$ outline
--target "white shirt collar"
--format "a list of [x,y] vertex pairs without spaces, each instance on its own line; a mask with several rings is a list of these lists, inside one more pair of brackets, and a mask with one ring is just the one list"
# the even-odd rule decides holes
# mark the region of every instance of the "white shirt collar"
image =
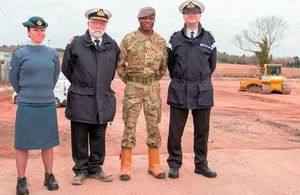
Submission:
[[[91,35],[91,39],[96,46],[96,44],[95,40],[96,40],[91,34],[90,37]],[[101,36],[98,40],[100,41],[99,45],[101,45],[102,41],[102,37]]]
[[198,28],[195,29],[195,30],[191,30],[187,28],[186,29],[186,33],[187,37],[191,38],[191,32],[193,31],[194,33],[194,39],[198,34]]

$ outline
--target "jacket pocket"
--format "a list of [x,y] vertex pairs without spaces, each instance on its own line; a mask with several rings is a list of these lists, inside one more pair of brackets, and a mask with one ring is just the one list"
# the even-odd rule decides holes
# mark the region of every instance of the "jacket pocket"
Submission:
[[173,105],[179,106],[183,106],[185,102],[186,98],[186,90],[185,83],[179,81],[177,81],[176,77],[174,80],[173,78],[169,86],[168,91],[168,98],[167,100],[168,104]]
[[91,95],[79,92],[80,91],[69,90],[68,92],[68,96],[66,112],[66,116],[70,119],[75,121],[90,122],[95,123],[97,120],[97,111],[96,106],[97,106],[96,102],[95,95]]
[[70,107],[71,103],[70,102],[71,98],[70,100],[71,92],[72,91],[68,90],[67,95],[67,100],[65,112],[65,115],[69,120],[71,116],[72,111],[71,113],[71,105]]
[[203,107],[209,107],[213,106],[213,86],[211,81],[209,80],[205,80],[207,81],[203,81],[198,84],[198,96],[197,98],[198,106]]
[[109,122],[113,121],[116,111],[116,103],[115,92],[112,90],[108,90],[110,91],[106,91],[104,98],[103,113],[103,122]]

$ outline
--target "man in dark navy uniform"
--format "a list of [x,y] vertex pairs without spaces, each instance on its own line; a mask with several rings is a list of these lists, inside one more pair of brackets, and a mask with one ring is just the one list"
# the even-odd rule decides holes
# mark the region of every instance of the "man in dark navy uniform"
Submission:
[[85,15],[88,20],[88,29],[84,35],[79,36],[71,41],[67,46],[64,55],[62,70],[66,77],[71,83],[68,93],[66,112],[66,116],[71,122],[71,131],[72,155],[74,163],[73,170],[76,175],[73,178],[72,185],[81,185],[87,177],[97,179],[101,181],[108,182],[112,181],[112,176],[105,173],[102,169],[105,157],[105,135],[107,123],[113,121],[116,110],[116,100],[114,92],[111,88],[111,83],[114,77],[118,55],[120,50],[117,44],[106,32],[107,24],[112,15],[108,10],[101,8],[94,8],[86,11]]
[[171,178],[179,178],[179,169],[182,164],[182,158],[181,139],[188,115],[190,109],[193,115],[194,131],[194,150],[195,156],[194,160],[195,166],[194,172],[212,178],[217,176],[216,172],[209,169],[207,159],[207,145],[209,133],[210,114],[213,103],[213,86],[211,80],[212,74],[216,67],[216,57],[217,51],[215,45],[215,41],[211,34],[203,28],[200,22],[201,15],[205,8],[201,2],[194,0],[190,0],[183,3],[179,6],[179,11],[183,14],[184,26],[182,30],[174,33],[169,42],[168,49],[168,67],[171,80],[168,91],[168,97],[167,102],[170,106],[170,119],[168,141],[168,150],[169,156],[167,160],[170,170],[168,176]]

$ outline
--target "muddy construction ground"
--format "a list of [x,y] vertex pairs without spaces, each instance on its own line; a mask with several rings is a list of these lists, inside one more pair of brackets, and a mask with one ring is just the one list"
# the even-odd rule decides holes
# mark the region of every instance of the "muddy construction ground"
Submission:
[[[71,155],[70,138],[70,123],[64,116],[65,108],[57,108],[58,113],[60,140],[60,145],[55,148],[54,172],[60,184],[60,190],[53,192],[47,191],[43,184],[43,177],[44,171],[39,151],[31,151],[26,174],[30,184],[29,189],[31,194],[35,195],[46,194],[52,195],[68,194],[72,195],[89,194],[200,194],[300,194],[300,79],[292,78],[288,82],[293,92],[289,95],[274,94],[268,95],[256,94],[238,91],[240,78],[227,78],[215,75],[213,82],[215,89],[215,105],[212,109],[208,159],[210,167],[218,173],[218,178],[210,179],[193,173],[194,168],[193,161],[193,127],[191,117],[189,116],[182,141],[184,157],[179,179],[172,179],[158,180],[147,174],[147,155],[145,122],[142,113],[139,119],[137,129],[137,144],[133,151],[132,181],[124,182],[118,180],[120,164],[119,158],[121,137],[123,132],[122,111],[122,101],[124,85],[120,79],[114,79],[113,88],[116,92],[117,98],[117,113],[114,122],[108,126],[106,139],[107,155],[103,169],[114,176],[114,180],[111,184],[89,179],[81,186],[72,186],[70,182],[73,176],[72,168],[73,164]],[[0,195],[15,194],[16,174],[13,145],[14,129],[14,124],[16,105],[11,102],[11,96],[10,92],[0,94]],[[161,157],[161,165],[164,170],[169,171],[166,161],[167,155],[166,142],[168,134],[169,107],[166,103],[167,90],[169,79],[163,79],[161,83],[161,95],[163,102],[163,110],[162,121],[160,125],[163,143],[160,149]]]

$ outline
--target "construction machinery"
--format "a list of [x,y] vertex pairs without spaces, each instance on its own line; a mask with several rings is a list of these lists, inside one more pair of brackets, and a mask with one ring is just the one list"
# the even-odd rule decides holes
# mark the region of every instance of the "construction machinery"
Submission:
[[256,93],[266,94],[275,93],[286,94],[290,94],[291,90],[285,82],[286,81],[286,77],[282,75],[282,64],[264,64],[264,70],[258,77],[254,79],[246,80],[240,82],[240,91],[246,91]]

